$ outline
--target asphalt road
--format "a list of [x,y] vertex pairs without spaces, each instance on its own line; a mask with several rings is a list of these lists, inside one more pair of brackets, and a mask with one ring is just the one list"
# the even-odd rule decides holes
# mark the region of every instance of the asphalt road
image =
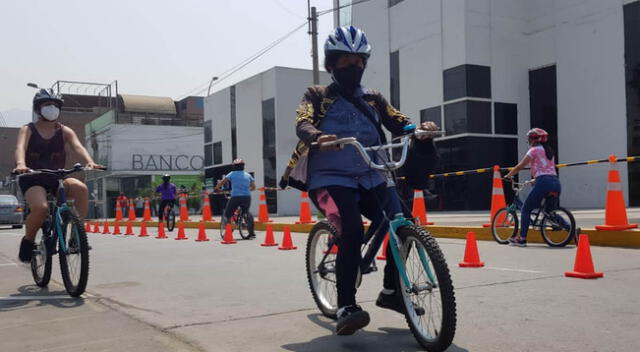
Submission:
[[[285,251],[259,246],[265,234],[259,231],[257,241],[240,241],[234,245],[222,245],[217,231],[208,231],[211,242],[195,242],[196,230],[187,230],[189,241],[90,234],[91,252],[91,270],[87,294],[81,299],[69,299],[63,290],[56,258],[52,283],[47,291],[34,287],[28,267],[15,263],[21,231],[0,228],[0,351],[339,351],[420,351],[402,316],[376,307],[374,302],[381,286],[382,272],[367,275],[358,293],[359,302],[372,316],[372,324],[351,337],[333,336],[334,322],[319,314],[307,286],[304,265],[305,235],[293,234],[297,250]],[[640,294],[640,251],[631,249],[591,247],[596,270],[604,272],[604,278],[596,280],[567,279],[563,274],[574,267],[575,246],[555,250],[540,244],[519,249],[488,242],[478,242],[481,259],[487,263],[484,268],[458,268],[464,252],[464,240],[439,239],[455,284],[458,313],[457,333],[449,351],[637,351],[640,347]],[[275,241],[280,241],[282,234],[277,232]]]

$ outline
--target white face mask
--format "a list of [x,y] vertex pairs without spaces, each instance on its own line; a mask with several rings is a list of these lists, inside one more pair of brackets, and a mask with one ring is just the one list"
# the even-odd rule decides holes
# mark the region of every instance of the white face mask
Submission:
[[53,105],[48,105],[41,108],[41,116],[47,120],[50,121],[55,121],[59,116],[60,110],[57,106]]

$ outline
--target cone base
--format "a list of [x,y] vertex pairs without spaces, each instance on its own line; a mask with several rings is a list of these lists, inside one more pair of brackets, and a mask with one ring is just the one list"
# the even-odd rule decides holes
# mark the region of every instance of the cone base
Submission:
[[122,235],[122,233],[120,232],[113,232],[112,235]]
[[423,224],[421,225],[433,225],[436,223],[432,222],[427,222]]
[[598,230],[621,231],[624,230],[636,228],[638,227],[638,224],[617,225],[608,225],[604,224],[606,225],[596,225],[594,229]]
[[296,221],[295,224],[312,224],[318,222],[316,221]]
[[111,232],[102,232],[102,234],[111,234]]
[[182,238],[176,238],[173,240],[188,240],[188,238],[186,237]]
[[263,221],[259,220],[255,221],[255,223],[273,223],[273,220],[269,219],[271,220],[261,220]]
[[277,246],[280,244],[276,243],[262,243],[261,246],[266,247],[270,247]]
[[141,234],[143,235],[138,235],[138,237],[149,237],[149,235],[147,234]]
[[290,247],[278,247],[279,250],[293,250],[297,249],[297,246],[294,246]]
[[482,267],[486,264],[483,262],[460,262],[459,265],[459,267]]
[[123,235],[128,236],[135,236],[135,234],[133,233],[126,233]]
[[600,278],[604,276],[602,272],[583,273],[581,272],[565,272],[565,276],[567,277],[571,277],[587,279],[591,279]]
[[486,224],[482,224],[482,227],[486,228],[491,227],[491,224],[489,223],[484,223]]
[[211,240],[209,239],[197,239],[194,241],[199,242],[206,242]]
[[166,239],[169,237],[165,236],[157,236],[154,238],[159,239]]
[[238,242],[234,240],[232,241],[221,241],[221,244],[235,244]]

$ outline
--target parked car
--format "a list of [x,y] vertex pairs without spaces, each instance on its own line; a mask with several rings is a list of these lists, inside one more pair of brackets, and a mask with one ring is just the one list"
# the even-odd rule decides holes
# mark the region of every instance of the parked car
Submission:
[[12,225],[13,228],[22,228],[24,219],[24,210],[22,206],[16,197],[12,195],[0,195],[0,224],[5,225]]

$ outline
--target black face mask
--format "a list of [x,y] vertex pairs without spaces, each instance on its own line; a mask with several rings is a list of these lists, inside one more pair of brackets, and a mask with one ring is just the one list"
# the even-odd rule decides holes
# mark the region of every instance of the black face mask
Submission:
[[337,68],[332,71],[332,77],[335,82],[342,88],[351,94],[359,86],[365,69],[355,65],[353,65],[342,68]]

